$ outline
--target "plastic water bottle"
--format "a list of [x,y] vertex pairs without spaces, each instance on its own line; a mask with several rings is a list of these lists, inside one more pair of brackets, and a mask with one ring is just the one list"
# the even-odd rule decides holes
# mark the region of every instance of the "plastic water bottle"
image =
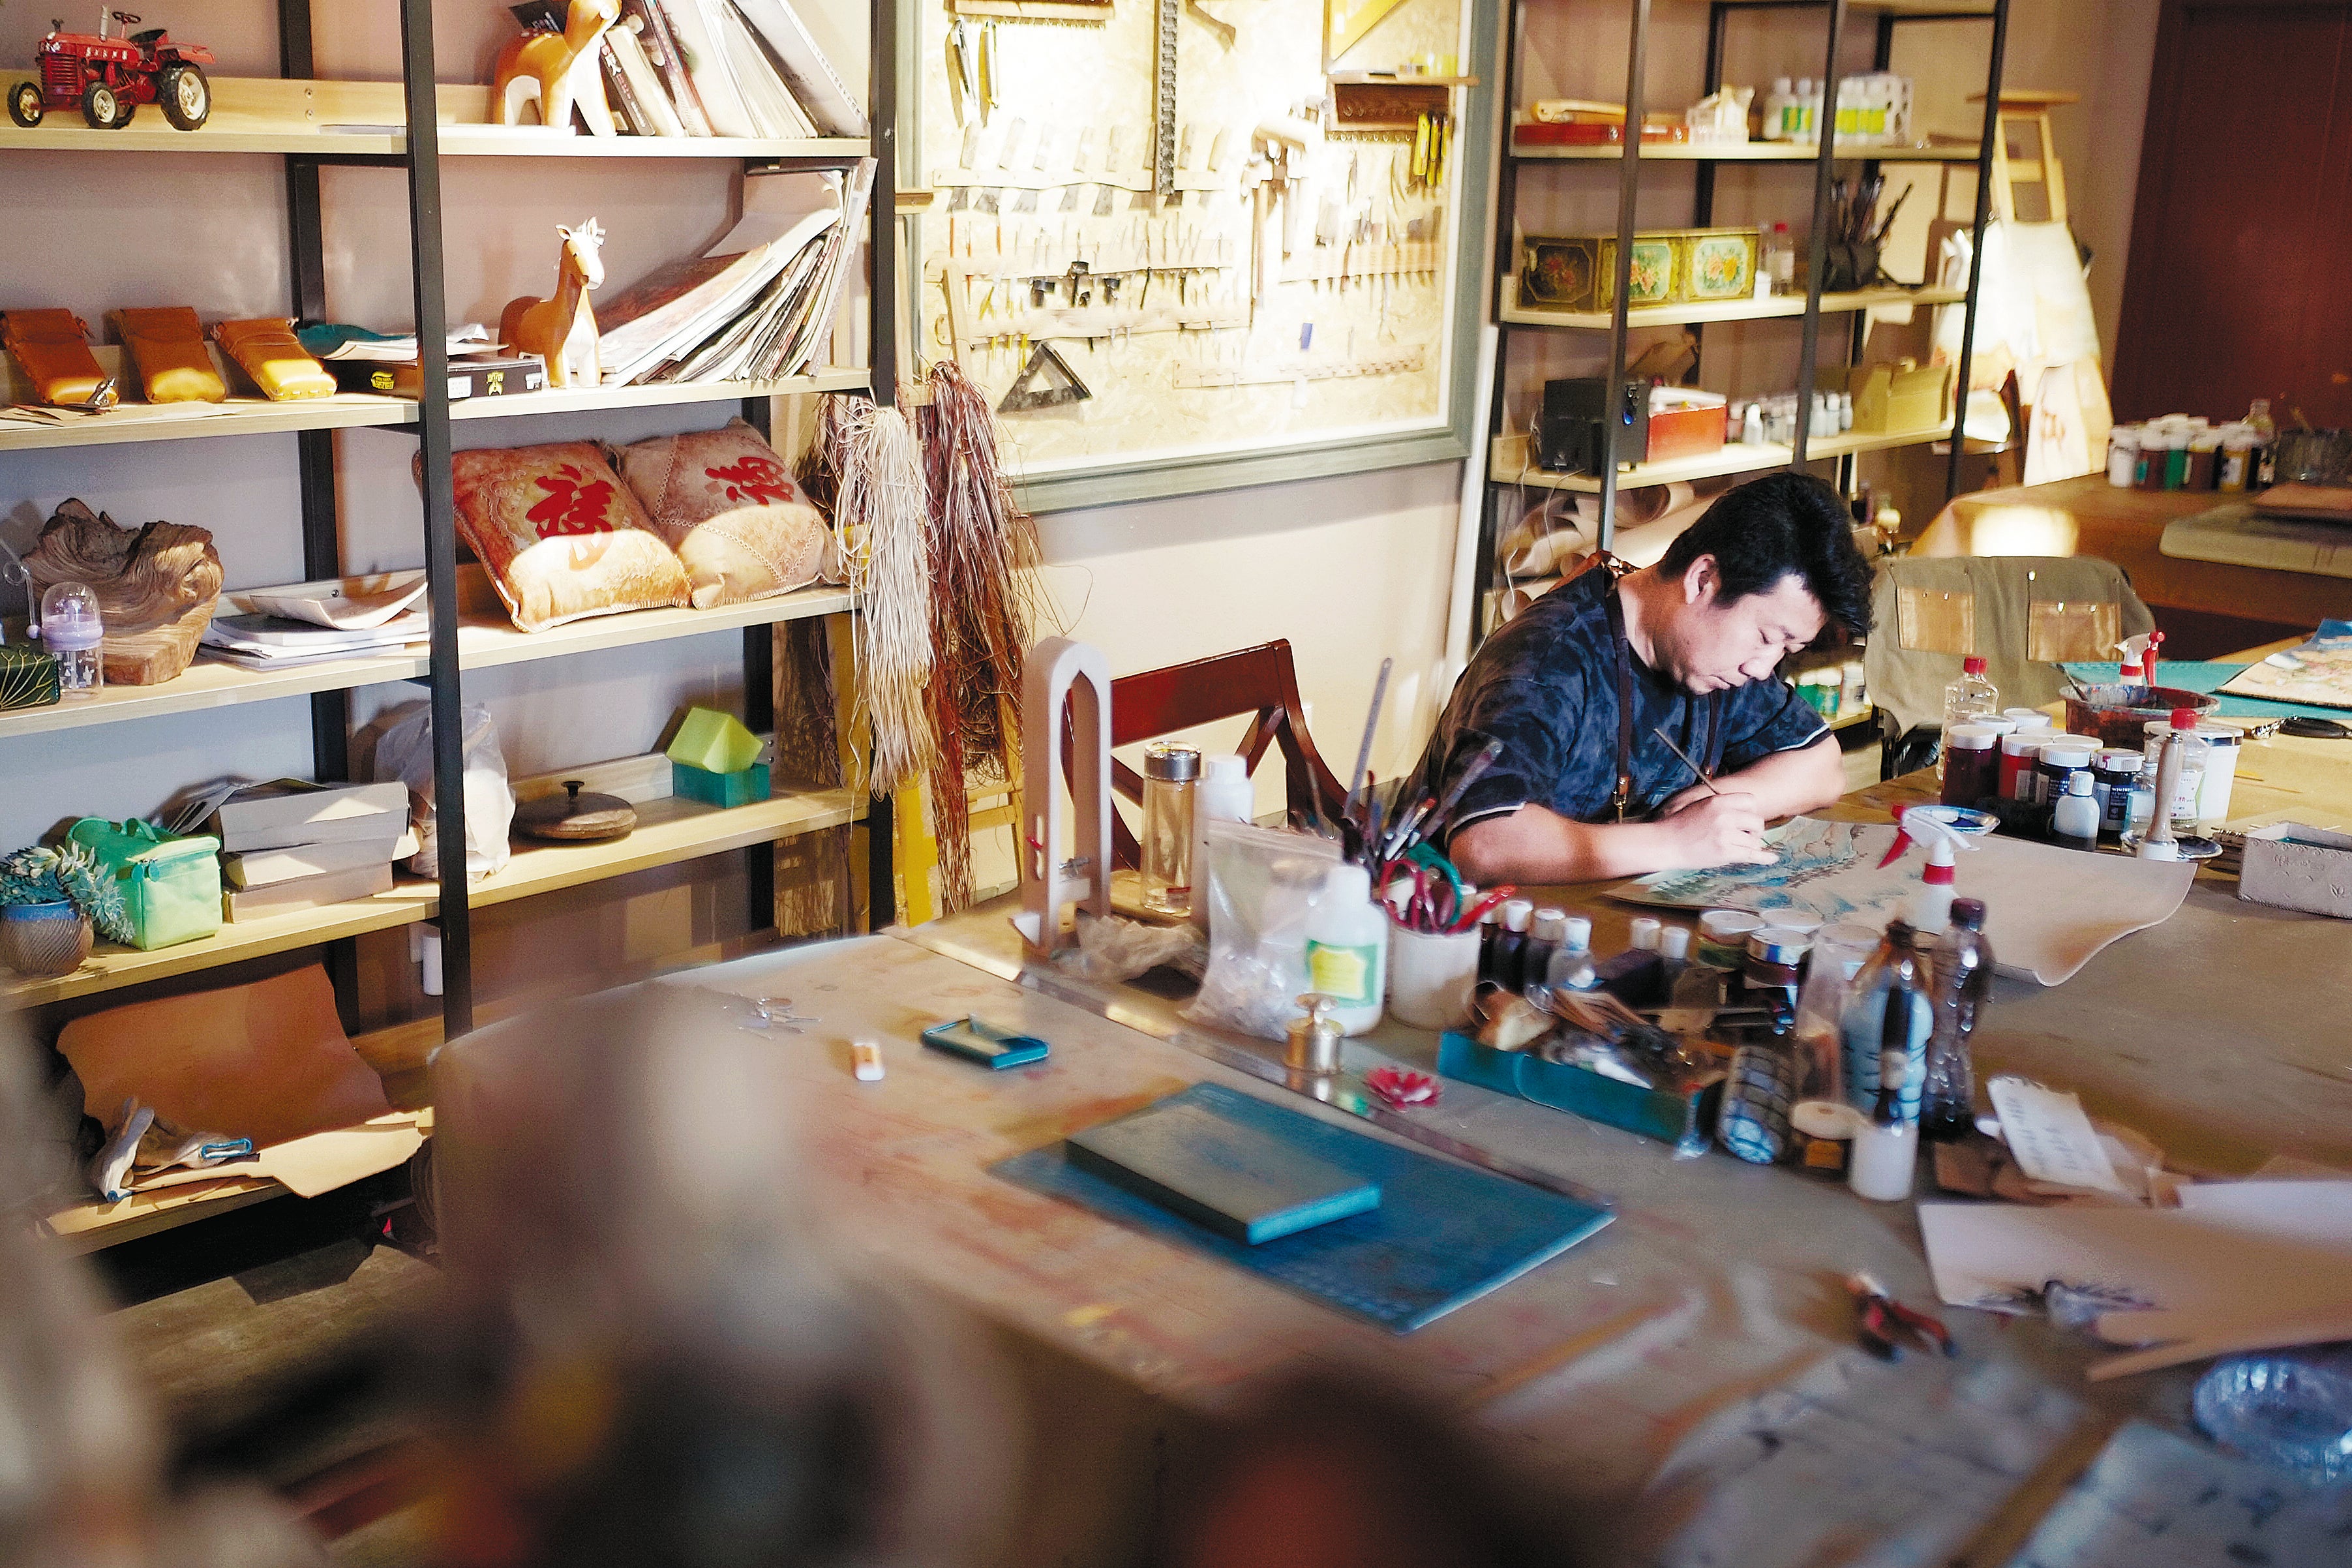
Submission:
[[40,633],[43,647],[58,658],[60,694],[68,700],[98,695],[103,685],[102,643],[103,621],[95,592],[80,582],[66,581],[51,585],[41,597]]
[[2212,1438],[2248,1458],[2294,1472],[2312,1485],[2332,1485],[2352,1478],[2352,1342],[2302,1350],[2268,1352],[2221,1361],[2200,1380],[2191,1397],[2197,1425]]
[[[1965,658],[1963,674],[1944,688],[1942,734],[1947,737],[1954,726],[1997,715],[2000,710],[1999,694],[1993,683],[1986,678],[1987,661],[1984,657],[1972,655]],[[1937,776],[1940,787],[1944,772],[1944,749],[1939,736]]]

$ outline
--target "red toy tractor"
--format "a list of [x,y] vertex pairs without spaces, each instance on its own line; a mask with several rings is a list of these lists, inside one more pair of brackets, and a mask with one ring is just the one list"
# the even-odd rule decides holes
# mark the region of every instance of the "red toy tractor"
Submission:
[[[21,127],[36,128],[48,110],[65,110],[79,106],[89,125],[97,130],[117,129],[128,125],[140,103],[159,102],[166,120],[177,130],[193,132],[205,124],[211,108],[210,86],[201,67],[215,60],[207,47],[173,43],[164,28],[131,33],[142,18],[134,15],[102,9],[96,35],[64,32],[58,21],[37,49],[37,79],[16,82],[7,92],[9,116]],[[121,30],[110,37],[107,29],[110,18]]]

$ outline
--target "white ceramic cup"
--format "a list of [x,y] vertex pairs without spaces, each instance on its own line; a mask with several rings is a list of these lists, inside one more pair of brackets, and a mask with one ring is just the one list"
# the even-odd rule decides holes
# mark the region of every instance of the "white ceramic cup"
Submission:
[[1392,921],[1389,963],[1389,1010],[1396,1019],[1412,1026],[1433,1030],[1459,1029],[1470,1023],[1480,948],[1480,932],[1475,927],[1464,932],[1441,934],[1418,931]]

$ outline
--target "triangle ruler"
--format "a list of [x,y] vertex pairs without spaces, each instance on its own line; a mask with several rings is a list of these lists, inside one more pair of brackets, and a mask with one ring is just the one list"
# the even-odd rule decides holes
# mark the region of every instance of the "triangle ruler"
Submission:
[[998,405],[998,413],[1023,412],[1069,404],[1090,398],[1092,394],[1066,362],[1046,342],[1039,341],[1019,375]]

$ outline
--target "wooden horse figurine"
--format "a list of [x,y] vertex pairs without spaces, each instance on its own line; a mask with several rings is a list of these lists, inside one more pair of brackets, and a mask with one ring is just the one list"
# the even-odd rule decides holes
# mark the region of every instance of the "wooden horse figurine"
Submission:
[[545,361],[549,387],[597,386],[601,380],[597,329],[587,295],[604,280],[600,252],[604,233],[593,217],[575,228],[557,227],[563,241],[556,297],[551,300],[523,296],[509,302],[500,315],[500,340],[509,352],[540,354]]
[[621,0],[571,0],[562,33],[531,30],[510,41],[497,56],[489,105],[494,124],[520,125],[522,105],[536,100],[543,126],[568,131],[576,106],[594,135],[611,136],[616,133],[598,63],[600,36],[617,20]]

